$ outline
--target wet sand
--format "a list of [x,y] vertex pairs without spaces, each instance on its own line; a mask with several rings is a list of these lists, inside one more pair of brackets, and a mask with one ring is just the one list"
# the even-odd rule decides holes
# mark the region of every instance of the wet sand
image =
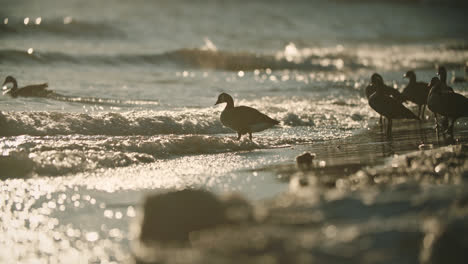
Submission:
[[[460,119],[455,129],[453,138],[436,131],[433,120],[431,119],[419,123],[408,120],[399,120],[394,123],[392,137],[387,137],[378,124],[368,129],[357,131],[353,136],[343,139],[320,142],[312,144],[296,146],[282,151],[283,155],[296,156],[305,152],[316,153],[311,172],[322,177],[319,178],[331,187],[335,186],[335,181],[343,176],[352,174],[363,168],[382,165],[388,162],[394,157],[412,152],[423,150],[434,149],[453,144],[463,144],[468,142],[468,126],[467,119]],[[264,167],[254,171],[273,172],[281,181],[289,182],[291,176],[299,171],[294,159],[291,162]]]
[[[133,241],[135,258],[141,263],[464,263],[467,245],[464,235],[468,229],[467,182],[468,158],[467,131],[464,126],[458,126],[454,141],[458,144],[445,146],[454,140],[437,138],[431,122],[425,122],[421,126],[405,122],[397,122],[392,140],[385,139],[374,129],[343,140],[296,147],[285,151],[313,151],[318,155],[311,170],[301,171],[292,163],[264,167],[262,171],[270,171],[288,185],[288,190],[270,199],[255,201],[233,196],[207,194],[203,191],[179,192],[152,196],[152,202],[147,202],[144,210],[152,213],[142,220],[143,226],[139,235],[145,239]],[[167,206],[161,206],[165,202],[170,203],[172,208],[187,206],[201,209],[196,213],[179,209],[177,219],[191,219],[191,225],[185,229],[178,229],[177,242],[166,235],[159,235],[164,225],[150,224],[157,222],[170,223],[176,209],[168,211]],[[210,206],[204,207],[197,203],[197,196],[204,201],[209,200]],[[158,215],[159,222],[154,220],[154,215]],[[189,202],[183,202],[188,197],[192,197]]]

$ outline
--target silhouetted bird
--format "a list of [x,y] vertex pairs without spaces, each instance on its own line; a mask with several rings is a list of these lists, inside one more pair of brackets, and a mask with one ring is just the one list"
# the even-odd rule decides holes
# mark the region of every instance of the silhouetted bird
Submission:
[[430,90],[427,83],[423,82],[416,82],[416,77],[415,72],[411,70],[405,73],[404,78],[408,78],[409,82],[407,86],[403,90],[402,94],[405,99],[410,101],[418,105],[418,117],[423,118],[424,116],[425,109],[427,102],[427,98]]
[[372,84],[376,86],[376,92],[369,97],[369,105],[377,112],[388,119],[387,130],[387,134],[390,135],[392,128],[392,119],[411,119],[420,120],[415,114],[405,107],[402,103],[391,97],[385,94],[385,90],[383,82],[378,81]]
[[387,95],[392,97],[399,102],[403,102],[406,100],[398,90],[384,84],[384,81],[381,75],[377,73],[373,73],[371,77],[371,81],[369,85],[365,88],[366,97],[369,98],[372,94],[376,92],[376,88],[373,84],[377,82],[382,84],[382,92]]
[[233,98],[229,94],[225,93],[221,93],[218,97],[217,101],[215,105],[222,103],[227,103],[226,107],[222,112],[220,118],[222,124],[232,129],[238,133],[238,141],[243,134],[249,134],[249,137],[252,141],[252,132],[259,132],[278,124],[279,124],[279,121],[273,119],[253,108],[245,106],[240,106],[234,107]]
[[458,118],[463,117],[468,117],[468,99],[462,95],[457,93],[444,91],[443,88],[444,84],[438,77],[433,77],[429,86],[431,89],[428,98],[428,106],[431,111],[437,114],[443,115],[448,118],[449,122],[447,131],[452,135],[454,124]]
[[[373,73],[371,77],[371,81],[369,85],[365,88],[365,93],[368,100],[370,96],[376,92],[376,85],[373,84],[376,83],[382,83],[383,93],[389,96],[391,96],[399,102],[404,102],[404,98],[400,93],[399,91],[389,86],[385,85],[383,79],[381,75],[377,73]],[[381,115],[379,119],[379,124],[383,126],[383,120]]]
[[[15,78],[11,76],[7,76],[3,84],[2,85],[3,95],[7,94],[15,98],[19,96],[24,97],[45,97],[52,93],[52,91],[47,90],[48,84],[46,83],[34,85],[30,85],[20,88],[18,88],[17,82]],[[12,88],[8,88],[7,89],[6,84],[10,83],[14,86]]]

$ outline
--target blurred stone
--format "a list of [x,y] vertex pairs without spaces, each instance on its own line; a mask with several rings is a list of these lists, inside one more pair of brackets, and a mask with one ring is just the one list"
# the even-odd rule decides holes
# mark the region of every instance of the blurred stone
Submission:
[[468,257],[468,217],[463,217],[465,218],[455,220],[448,223],[445,228],[442,232],[436,239],[433,244],[432,249],[430,256],[429,263],[434,264],[444,263],[457,264],[463,264],[467,263]]
[[214,227],[227,222],[222,202],[209,192],[198,190],[184,190],[180,191],[154,195],[147,198],[144,207],[144,219],[141,227],[140,240],[144,242],[154,241],[165,242],[184,242],[188,240],[190,232]]
[[10,178],[25,178],[29,177],[32,171],[33,171],[34,163],[28,158],[26,153],[18,152],[14,155],[4,156],[0,156],[0,179],[2,180]]
[[316,154],[312,154],[309,152],[305,152],[305,153],[296,157],[296,160],[298,168],[302,170],[307,170],[311,169],[313,160],[316,156]]
[[153,195],[146,199],[144,207],[144,218],[141,226],[140,239],[143,242],[188,242],[189,236],[191,232],[214,228],[221,225],[232,224],[252,219],[252,208],[249,203],[239,196],[231,196],[221,200],[213,194],[207,191],[186,189],[185,190]]

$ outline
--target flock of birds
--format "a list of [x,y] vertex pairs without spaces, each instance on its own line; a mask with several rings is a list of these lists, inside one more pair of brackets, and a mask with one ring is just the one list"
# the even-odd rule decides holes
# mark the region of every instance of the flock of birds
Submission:
[[[375,73],[371,76],[371,81],[370,85],[366,87],[366,94],[369,104],[375,111],[388,120],[386,134],[391,136],[392,124],[392,119],[409,119],[422,120],[425,116],[424,114],[426,106],[434,113],[437,129],[439,126],[439,120],[438,115],[442,116],[445,118],[441,125],[447,134],[453,135],[453,130],[456,120],[461,117],[468,117],[468,99],[462,95],[454,92],[453,88],[447,85],[447,72],[444,66],[440,66],[437,72],[438,77],[433,77],[429,83],[421,82],[416,81],[416,76],[413,71],[409,71],[403,76],[409,79],[409,83],[404,89],[402,93],[395,89],[384,84],[383,79],[379,74]],[[410,101],[418,105],[418,114],[416,115],[402,104],[406,101]],[[467,72],[468,65],[465,69]]]
[[[380,124],[384,125],[383,116],[388,121],[386,131],[387,135],[391,135],[393,119],[407,119],[422,120],[425,116],[424,114],[426,106],[434,113],[437,128],[439,125],[439,120],[438,115],[443,116],[445,121],[441,124],[447,133],[453,135],[453,128],[457,119],[461,117],[468,117],[468,99],[462,95],[455,92],[451,87],[447,85],[447,72],[444,66],[440,66],[437,72],[438,77],[433,77],[430,83],[420,82],[416,81],[416,76],[413,71],[409,71],[403,76],[410,81],[401,94],[396,88],[385,85],[382,76],[376,73],[372,74],[370,84],[366,87],[365,92],[369,104],[371,108],[381,115]],[[240,140],[241,136],[247,134],[252,141],[252,132],[259,132],[272,127],[280,123],[257,110],[247,106],[234,106],[234,100],[228,93],[221,93],[218,97],[216,104],[226,103],[226,106],[222,112],[220,118],[223,125],[237,132],[237,139]],[[53,92],[46,89],[48,85],[47,83],[35,85],[31,85],[19,88],[16,79],[9,75],[2,84],[3,94],[7,94],[15,98],[19,96],[26,97],[46,97]],[[418,105],[418,114],[416,115],[409,109],[402,104],[408,100]],[[460,80],[455,79],[451,81],[466,81],[466,77]],[[465,68],[465,72],[468,73],[468,64]],[[10,88],[6,87],[9,83]]]

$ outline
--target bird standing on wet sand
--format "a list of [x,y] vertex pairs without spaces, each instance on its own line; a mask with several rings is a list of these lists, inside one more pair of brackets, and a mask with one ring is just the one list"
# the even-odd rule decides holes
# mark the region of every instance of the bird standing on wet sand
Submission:
[[[46,89],[49,85],[46,83],[34,85],[30,85],[20,88],[18,88],[17,82],[15,78],[11,76],[7,76],[3,84],[2,85],[3,95],[7,94],[15,98],[19,96],[22,97],[45,97],[52,93],[52,91]],[[6,85],[9,84],[10,83],[14,86],[11,88],[7,88]]]
[[376,81],[374,85],[375,85],[376,92],[370,96],[368,101],[370,106],[377,112],[388,119],[387,130],[387,135],[391,135],[392,125],[392,119],[411,119],[420,120],[415,114],[405,107],[402,103],[391,97],[385,94],[384,83],[380,81]]
[[259,132],[278,124],[279,124],[279,121],[273,119],[253,108],[245,106],[240,106],[234,107],[233,98],[229,94],[225,93],[221,93],[216,101],[215,105],[222,103],[227,103],[226,107],[222,112],[220,118],[223,125],[228,127],[232,129],[238,133],[238,141],[243,134],[249,134],[250,141],[252,139],[252,132]]
[[[450,134],[453,134],[453,130],[454,124],[458,118],[463,117],[468,117],[468,98],[467,98],[460,94],[453,92],[444,91],[443,89],[444,83],[436,77],[433,77],[429,86],[431,89],[428,98],[428,108],[433,112],[447,117],[449,121],[447,132]],[[450,120],[452,122],[450,125]]]
[[423,82],[416,82],[416,76],[414,72],[410,70],[404,74],[404,78],[408,78],[409,82],[407,86],[403,90],[402,94],[404,98],[418,105],[418,117],[423,118],[426,106],[427,100],[428,95],[430,90],[427,83]]

